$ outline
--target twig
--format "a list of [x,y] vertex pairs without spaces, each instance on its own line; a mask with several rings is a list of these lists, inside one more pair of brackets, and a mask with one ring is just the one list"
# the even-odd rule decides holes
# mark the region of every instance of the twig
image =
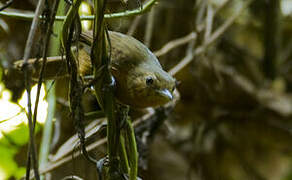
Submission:
[[227,0],[225,1],[218,7],[214,10],[214,16],[216,14],[222,9],[229,3],[231,2],[231,0]]
[[192,40],[195,40],[197,37],[197,33],[193,32],[191,32],[191,33],[184,37],[179,38],[171,41],[164,45],[161,49],[154,52],[154,54],[158,57],[162,56],[166,54],[173,49],[177,47],[185,44]]
[[[143,14],[144,13],[145,13],[151,9],[153,5],[155,5],[157,0],[149,0],[148,2],[144,4],[142,9],[140,8],[135,9],[122,12],[109,14],[105,14],[104,17],[106,19],[114,19],[118,18],[129,17]],[[23,20],[28,20],[30,21],[36,15],[32,14],[27,14],[12,12],[6,12],[2,11],[1,10],[0,15]],[[94,20],[94,16],[92,15],[85,16],[84,14],[84,16],[80,16],[80,20]],[[62,21],[67,17],[65,16],[56,16],[55,19],[57,21]],[[43,17],[39,15],[40,19],[41,19],[45,18]]]
[[[66,156],[71,153],[74,149],[73,147],[79,146],[79,139],[77,134],[75,134],[59,147],[56,153],[50,157],[50,161],[53,162],[59,161],[60,160],[65,156]],[[86,139],[98,133],[102,130],[103,124],[101,124],[105,121],[105,117],[104,119],[98,119],[92,122],[88,125],[87,125],[85,129],[86,135],[85,137]]]
[[14,115],[12,115],[12,116],[5,119],[0,120],[0,124],[2,123],[6,123],[5,122],[10,120],[16,117],[25,112],[25,110],[23,107],[21,110]]
[[155,18],[155,9],[153,9],[149,12],[151,13],[148,13],[147,20],[146,28],[144,38],[144,44],[148,47],[150,47],[151,43],[151,41],[153,33],[153,29]]
[[280,4],[280,0],[274,0],[272,1],[266,1],[265,4],[265,20],[263,28],[264,30],[264,46],[265,50],[264,53],[263,70],[265,74],[266,77],[272,80],[275,79],[278,73],[278,62],[280,58],[280,53],[279,53],[281,42],[281,28],[280,19],[281,13]]
[[4,4],[1,8],[0,6],[0,11],[2,11],[7,8],[12,4],[14,0],[10,0],[6,2],[5,5]]
[[[191,41],[196,40],[197,36],[197,33],[195,32],[191,32],[191,33],[184,37],[179,38],[171,41],[164,45],[161,49],[154,52],[154,54],[158,57],[162,56],[166,54],[173,49],[185,44]],[[224,7],[225,7],[228,2],[230,2],[230,0],[227,0],[216,9],[214,10],[208,10],[207,13],[209,13],[209,18],[207,14],[207,19],[210,19],[208,20],[206,20],[206,22],[202,24],[202,23],[197,26],[200,26],[200,31],[203,30],[202,27],[203,29],[206,23],[208,27],[205,27],[209,30],[206,30],[206,34],[205,35],[209,37],[211,33],[212,29],[211,29],[213,21],[214,16]]]
[[31,97],[30,90],[31,77],[30,76],[30,70],[31,68],[28,63],[28,60],[30,56],[33,44],[35,39],[35,35],[40,19],[38,18],[42,12],[44,5],[45,0],[40,0],[37,5],[36,12],[34,17],[26,44],[23,60],[24,60],[23,66],[25,82],[25,87],[27,92],[28,98],[28,111],[29,131],[30,136],[28,155],[26,177],[26,179],[29,179],[30,173],[30,163],[32,162],[33,167],[36,179],[38,180],[40,179],[38,170],[38,166],[36,149],[34,139],[34,125],[32,121]]
[[135,180],[137,179],[138,169],[138,157],[137,146],[136,142],[134,129],[131,122],[130,118],[128,117],[127,121],[126,119],[125,132],[125,136],[127,144],[126,143],[126,148],[128,152],[127,154],[128,156],[130,170],[129,177],[130,180]]
[[[54,87],[53,89],[49,95],[48,98],[49,105],[48,109],[48,113],[42,138],[40,149],[40,167],[42,167],[46,165],[50,147],[52,133],[52,129],[53,119],[55,113],[55,109],[56,101]],[[52,27],[54,23],[54,18],[56,14],[59,4],[60,0],[55,0],[52,5],[52,9],[48,11],[50,11],[49,17],[49,21],[45,28],[46,28],[44,43],[43,56],[42,55],[43,61],[43,62],[40,73],[38,84],[37,94],[35,106],[34,117],[34,121],[36,121],[37,111],[37,106],[39,99],[40,90],[42,85],[43,77],[43,73],[44,75],[47,59],[47,54],[50,41],[50,36],[52,32]]]
[[244,5],[239,9],[237,13],[232,16],[228,19],[227,19],[225,23],[218,28],[210,37],[208,41],[205,43],[208,45],[212,44],[215,40],[216,40],[231,26],[235,21],[243,12],[249,5],[252,1],[253,0],[249,0],[247,1],[246,1]]
[[[46,168],[40,170],[40,174],[44,174],[49,172],[55,169],[68,162],[72,160],[72,156],[73,155],[69,155],[56,162],[52,164],[49,163]],[[95,149],[95,148],[105,144],[107,141],[107,139],[105,138],[103,138],[99,140],[94,143],[91,144],[86,147],[86,150],[89,151]],[[81,155],[83,154],[79,151],[75,153],[74,154],[73,156],[76,157]],[[33,179],[33,178],[34,177],[30,178]]]
[[198,1],[194,8],[197,12],[195,18],[196,31],[201,31],[201,29],[205,28],[204,23],[203,24],[204,16],[206,11],[207,5],[207,1],[203,0],[205,1]]
[[214,11],[211,5],[209,4],[208,3],[207,10],[206,25],[205,33],[204,36],[204,40],[207,41],[207,40],[211,34],[212,30],[213,21],[214,15]]
[[142,17],[143,16],[139,16],[135,17],[135,18],[132,23],[127,33],[127,35],[132,36],[137,28],[137,27],[139,24]]
[[156,4],[157,0],[150,0],[144,4],[140,7],[134,10],[131,10],[123,12],[110,14],[105,14],[104,18],[107,19],[107,18],[112,19],[116,18],[129,17],[137,15],[140,15],[149,11],[152,7],[152,6]]
[[213,43],[219,38],[220,38],[223,33],[230,27],[241,14],[248,6],[252,1],[250,0],[244,4],[238,12],[225,21],[225,23],[218,28],[202,45],[195,49],[190,53],[189,53],[176,65],[168,72],[172,75],[174,75],[181,70],[193,60],[194,56],[195,56],[199,55],[205,52],[209,46]]

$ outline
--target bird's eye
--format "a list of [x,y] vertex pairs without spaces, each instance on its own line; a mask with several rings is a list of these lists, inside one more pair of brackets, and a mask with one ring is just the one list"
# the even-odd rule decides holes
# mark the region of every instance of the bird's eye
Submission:
[[146,79],[146,83],[148,86],[153,84],[154,81],[152,77],[147,77]]

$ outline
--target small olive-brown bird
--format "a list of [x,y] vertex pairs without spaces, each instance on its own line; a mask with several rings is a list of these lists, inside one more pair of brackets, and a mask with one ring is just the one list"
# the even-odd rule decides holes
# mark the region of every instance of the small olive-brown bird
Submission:
[[[174,78],[165,71],[164,71],[156,57],[145,45],[134,38],[117,32],[109,31],[109,36],[111,44],[111,62],[110,66],[111,72],[116,82],[115,96],[118,101],[124,104],[137,108],[154,107],[162,105],[172,100],[176,82]],[[82,48],[79,49],[78,57],[79,63],[79,73],[83,76],[92,74],[92,67],[90,59],[90,43],[92,43],[92,36],[88,33],[82,33],[81,38],[88,43],[82,43]],[[46,79],[53,79],[68,74],[66,68],[66,61],[60,56],[58,57],[48,57],[44,77]],[[43,60],[36,61],[35,59],[30,59],[28,62],[34,64],[35,70],[32,76],[37,77]],[[20,69],[22,67],[23,61],[17,61],[15,64],[16,68]]]

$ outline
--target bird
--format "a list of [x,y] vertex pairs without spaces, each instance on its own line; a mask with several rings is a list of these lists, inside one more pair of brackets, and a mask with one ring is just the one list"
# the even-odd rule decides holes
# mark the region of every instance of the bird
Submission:
[[[131,36],[126,35],[119,32],[112,31],[108,31],[109,43],[107,43],[107,47],[111,48],[110,51],[111,52],[110,71],[115,81],[115,89],[114,94],[116,99],[122,104],[137,108],[156,107],[164,105],[173,99],[173,93],[176,87],[176,80],[168,73],[163,69],[156,56],[141,42]],[[80,40],[83,40],[78,51],[78,72],[83,77],[88,75],[92,75],[92,66],[90,58],[91,46],[93,42],[92,34],[89,32],[82,32]],[[62,56],[55,57],[47,57],[46,68],[44,75],[44,79],[54,79],[68,74],[66,67],[66,62]],[[38,60],[34,59],[28,59],[28,63],[34,66],[33,77],[38,77],[43,59]],[[24,60],[19,60],[14,63],[15,68],[21,69]]]

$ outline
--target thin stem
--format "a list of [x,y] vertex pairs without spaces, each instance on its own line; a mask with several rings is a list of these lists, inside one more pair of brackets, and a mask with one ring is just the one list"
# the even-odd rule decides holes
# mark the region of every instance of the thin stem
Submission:
[[132,36],[135,32],[135,31],[137,28],[142,18],[142,16],[139,16],[135,17],[135,18],[132,23],[129,29],[128,30],[127,35]]
[[[109,14],[105,14],[104,17],[106,19],[114,19],[118,18],[129,17],[143,14],[144,13],[145,13],[151,9],[153,5],[155,5],[157,0],[150,0],[142,6],[144,8],[139,8],[122,12]],[[33,19],[35,15],[33,14],[25,14],[23,13],[2,11],[1,10],[0,15],[9,17],[23,20],[27,20],[29,21]],[[88,16],[82,15],[84,16],[80,16],[80,20],[94,20],[94,15],[86,15]],[[65,20],[66,16],[56,16],[55,19],[57,21],[63,21]],[[43,17],[39,15],[40,19],[43,19]]]
[[207,6],[207,12],[206,23],[206,27],[204,37],[205,42],[209,37],[211,35],[213,22],[214,15],[214,11],[211,5],[209,3]]
[[126,121],[126,131],[127,137],[126,135],[128,142],[128,150],[129,148],[128,156],[130,168],[130,172],[129,179],[131,180],[135,180],[137,179],[138,169],[138,154],[136,141],[135,136],[135,132],[130,119],[129,117]]
[[[55,87],[52,87],[47,97],[48,101],[48,112],[47,116],[43,130],[42,138],[40,148],[40,157],[39,161],[40,167],[41,169],[45,167],[48,162],[48,159],[52,136],[53,128],[53,120],[55,113],[56,104]],[[46,84],[50,84],[52,82],[50,81]]]
[[179,46],[183,45],[191,41],[191,40],[195,40],[197,37],[197,33],[195,32],[191,32],[191,33],[183,37],[170,41],[166,44],[160,49],[154,52],[154,54],[158,57],[162,56],[166,54],[173,49],[178,47]]
[[189,53],[176,65],[168,72],[172,75],[174,75],[177,73],[181,70],[191,62],[195,56],[199,55],[205,52],[210,45],[214,43],[217,39],[219,39],[224,32],[230,27],[241,14],[248,6],[252,1],[250,0],[244,4],[238,12],[225,21],[225,23],[218,28],[214,33],[210,35],[208,39],[200,46],[195,49]]
[[30,173],[30,164],[32,163],[34,171],[35,177],[38,180],[40,179],[38,170],[38,166],[37,155],[34,139],[34,126],[35,126],[32,120],[31,96],[30,89],[31,78],[30,73],[31,66],[28,64],[28,60],[31,54],[32,47],[35,40],[35,34],[40,21],[39,17],[42,12],[44,5],[45,0],[40,0],[37,6],[35,15],[32,22],[31,27],[24,52],[24,56],[23,58],[24,62],[23,66],[25,81],[25,87],[27,92],[28,102],[28,112],[29,132],[29,138],[30,136],[28,155],[26,177],[26,179],[29,179]]
[[280,0],[272,0],[270,1],[266,1],[265,14],[265,25],[263,26],[264,30],[264,44],[265,50],[264,54],[263,69],[265,74],[267,78],[271,79],[275,79],[278,73],[277,70],[278,72],[279,58],[280,60],[279,54],[281,37],[280,33],[281,29],[280,18],[281,11],[280,6]]
[[5,5],[4,4],[1,8],[0,6],[0,11],[2,11],[7,8],[12,4],[14,0],[10,0],[6,2]]
[[[49,91],[47,88],[47,92],[49,92],[47,96],[48,104],[48,113],[46,121],[43,132],[41,144],[40,149],[40,169],[42,169],[46,167],[48,162],[49,149],[50,149],[55,145],[54,141],[56,137],[58,137],[59,133],[58,132],[59,128],[56,128],[56,125],[58,125],[57,120],[55,123],[54,134],[52,134],[53,130],[53,118],[55,114],[56,103],[55,86],[51,88],[48,86],[52,86],[52,81],[50,81],[46,83],[46,87],[49,87]],[[51,36],[50,51],[50,55],[54,55],[58,54],[60,47],[60,42],[58,38],[52,37]],[[65,2],[60,0],[57,12],[57,14],[63,15],[64,14],[64,10]],[[55,22],[54,25],[54,32],[58,32],[58,34],[60,34],[62,26],[61,22]],[[50,58],[47,59],[50,60]],[[42,175],[41,178],[43,177]]]
[[150,47],[151,43],[151,40],[152,38],[155,20],[155,9],[152,9],[148,14],[146,28],[144,38],[144,44],[148,47]]
[[[43,166],[47,163],[47,161],[52,133],[52,127],[54,114],[55,106],[55,100],[56,100],[54,92],[54,87],[51,92],[48,97],[49,97],[49,104],[48,113],[43,133],[42,142],[40,150],[40,165]],[[52,29],[54,22],[54,18],[56,14],[59,3],[60,0],[55,0],[52,5],[52,10],[51,8],[49,23],[48,21],[45,25],[46,33],[45,31],[44,46],[43,53],[42,58],[43,56],[43,62],[40,73],[39,78],[38,84],[37,95],[35,104],[34,119],[33,118],[34,123],[35,123],[37,116],[37,109],[39,100],[40,90],[42,85],[43,77],[45,70],[47,58],[48,49],[50,40],[50,36],[52,31]],[[41,177],[42,180],[45,177]]]
[[125,144],[126,144],[125,141],[124,132],[121,132],[120,139],[120,143],[119,152],[121,153],[119,153],[121,161],[121,167],[123,172],[128,173],[130,168],[129,165],[129,161],[127,155]]

